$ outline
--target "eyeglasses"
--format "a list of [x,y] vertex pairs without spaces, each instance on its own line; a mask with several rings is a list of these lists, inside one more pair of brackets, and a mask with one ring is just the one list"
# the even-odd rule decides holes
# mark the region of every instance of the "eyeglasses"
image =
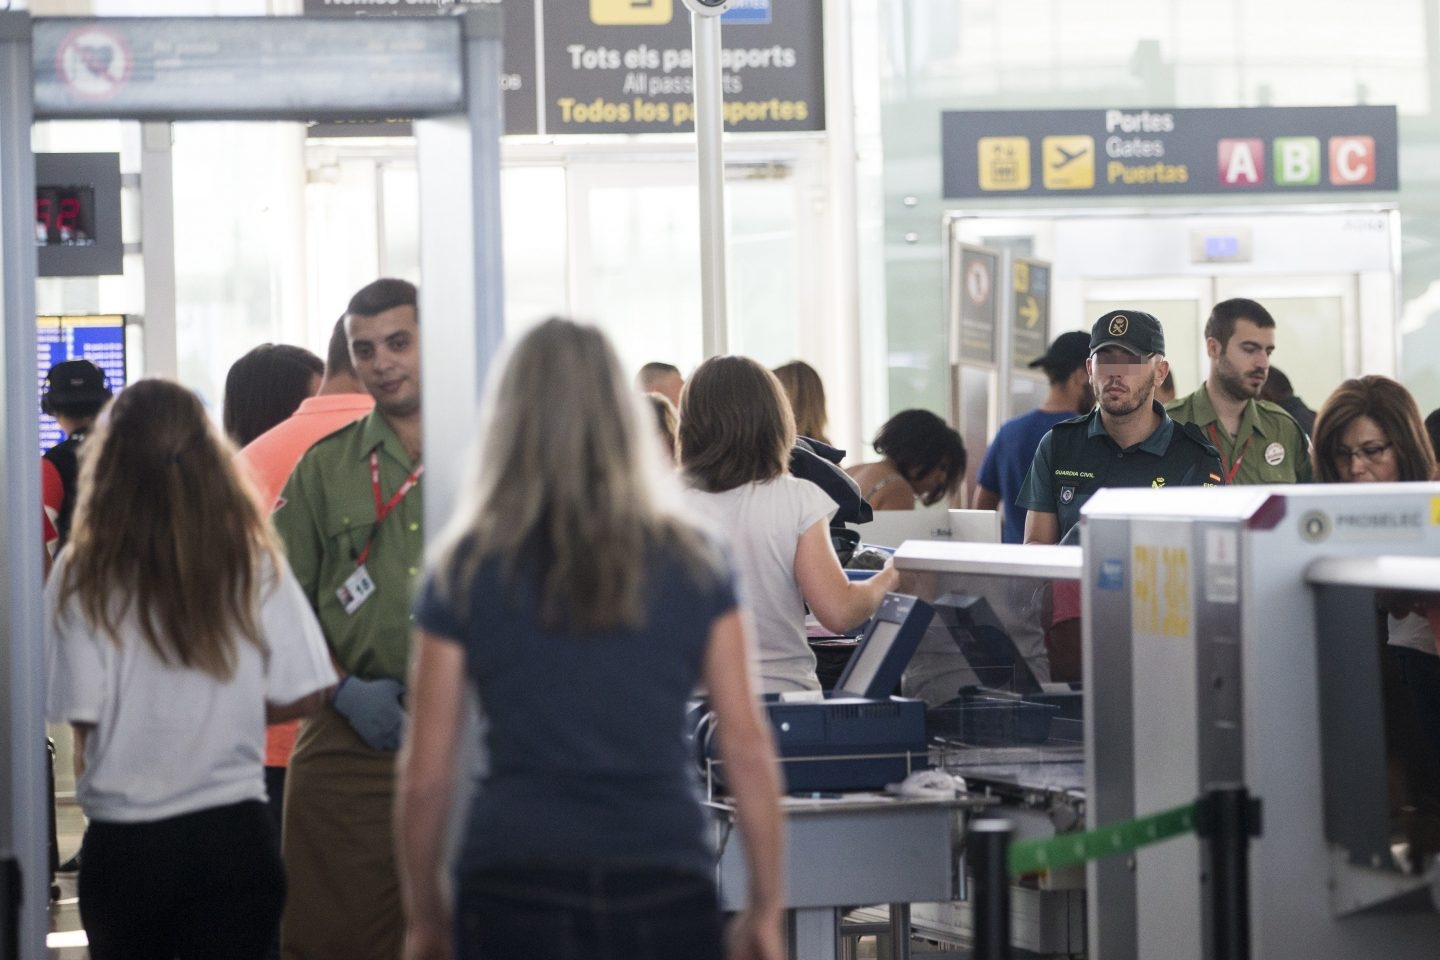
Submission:
[[1366,463],[1377,463],[1394,445],[1392,441],[1382,443],[1367,443],[1353,450],[1344,446],[1337,446],[1334,451],[1334,460],[1339,464],[1348,465],[1357,455]]

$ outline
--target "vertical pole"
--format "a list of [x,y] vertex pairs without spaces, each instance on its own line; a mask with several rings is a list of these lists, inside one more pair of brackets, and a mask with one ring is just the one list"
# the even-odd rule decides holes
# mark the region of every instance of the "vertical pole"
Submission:
[[478,401],[490,365],[504,335],[504,303],[500,203],[500,135],[503,130],[500,93],[502,18],[500,7],[486,5],[466,9],[463,32],[467,114],[416,121],[420,214],[422,417],[426,471],[425,518],[427,542],[439,534],[453,511],[478,424]]
[[1010,821],[983,819],[971,823],[967,840],[967,855],[973,870],[972,918],[974,933],[973,960],[1011,960],[1010,890],[1007,863],[1008,850],[1012,829]]
[[0,647],[0,845],[0,863],[15,882],[0,916],[0,943],[16,946],[20,957],[44,957],[48,879],[45,755],[41,553],[35,310],[36,257],[33,211],[35,185],[31,135],[33,116],[33,77],[31,53],[31,21],[27,13],[0,11],[0,355],[0,388],[6,425],[0,445],[0,469],[4,478],[5,509],[0,512],[0,609],[3,615],[4,643]]
[[1249,877],[1248,853],[1250,838],[1256,831],[1258,815],[1246,788],[1238,786],[1211,789],[1201,801],[1197,827],[1206,844],[1208,885],[1206,895],[1209,924],[1208,936],[1213,960],[1250,960]]
[[702,341],[706,357],[724,354],[728,349],[728,316],[727,312],[723,142],[723,102],[721,56],[721,25],[718,17],[691,13],[694,56],[694,96],[699,174],[701,276],[702,286]]
[[173,156],[173,125],[167,121],[142,123],[141,184],[141,238],[144,255],[144,345],[143,374],[150,376],[178,377]]

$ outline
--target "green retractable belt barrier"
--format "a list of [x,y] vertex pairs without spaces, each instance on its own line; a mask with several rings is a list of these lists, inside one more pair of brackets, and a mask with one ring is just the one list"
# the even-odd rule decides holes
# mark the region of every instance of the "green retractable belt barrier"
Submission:
[[1012,844],[1008,852],[1008,872],[1013,877],[1081,864],[1104,857],[1128,853],[1140,848],[1195,831],[1198,805],[1192,803],[1155,814],[1086,832],[1066,834],[1049,839],[1020,841]]

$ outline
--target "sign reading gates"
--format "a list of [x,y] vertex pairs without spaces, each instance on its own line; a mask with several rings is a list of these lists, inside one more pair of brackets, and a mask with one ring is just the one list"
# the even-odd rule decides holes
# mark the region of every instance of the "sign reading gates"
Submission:
[[1398,191],[1398,126],[1394,106],[1353,106],[1349,107],[1058,110],[1054,111],[946,111],[942,116],[944,197],[951,198],[1188,194]]
[[[682,132],[693,130],[693,53],[691,47],[691,17],[680,0],[530,0],[542,7],[544,31],[544,86],[541,134],[566,134]],[[823,131],[824,125],[823,18],[821,0],[743,0],[724,16],[721,36],[725,126],[730,131]]]

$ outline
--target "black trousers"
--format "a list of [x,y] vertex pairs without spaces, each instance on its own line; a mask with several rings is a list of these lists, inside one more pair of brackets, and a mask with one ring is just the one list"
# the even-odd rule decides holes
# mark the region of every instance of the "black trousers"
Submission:
[[84,840],[84,851],[78,883],[81,916],[92,960],[260,960],[275,937],[284,900],[284,877],[275,832],[263,802],[250,801],[146,823],[90,822]]
[[708,877],[664,869],[550,868],[515,867],[460,874],[456,908],[456,960],[690,960],[720,960],[723,953],[723,932],[714,883]]

